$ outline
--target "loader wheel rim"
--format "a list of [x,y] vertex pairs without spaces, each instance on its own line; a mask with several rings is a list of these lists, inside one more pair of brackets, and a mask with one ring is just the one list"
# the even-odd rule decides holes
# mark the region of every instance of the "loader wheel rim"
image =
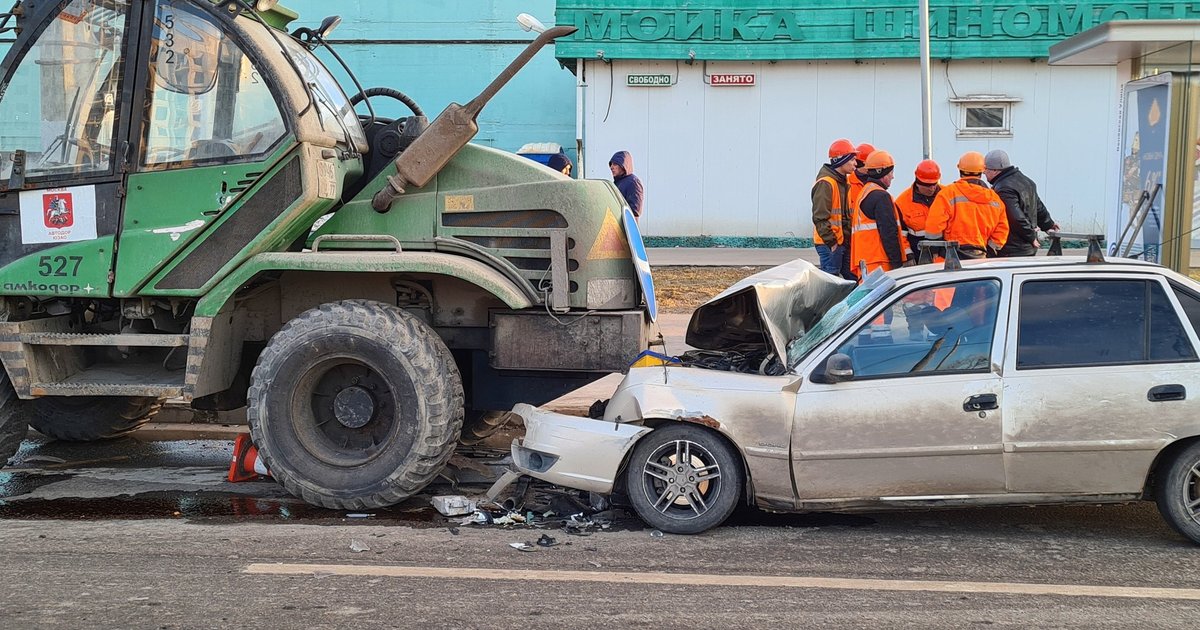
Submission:
[[393,440],[399,427],[397,398],[387,380],[370,365],[351,357],[336,357],[319,362],[310,367],[300,379],[299,392],[310,392],[309,396],[297,396],[293,399],[291,422],[302,446],[317,459],[334,466],[347,467],[362,465],[378,457]]

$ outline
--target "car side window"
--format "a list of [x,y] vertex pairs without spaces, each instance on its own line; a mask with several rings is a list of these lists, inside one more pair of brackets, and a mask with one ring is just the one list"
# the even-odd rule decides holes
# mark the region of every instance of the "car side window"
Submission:
[[1176,285],[1172,285],[1173,291],[1181,305],[1186,316],[1191,323],[1194,330],[1200,335],[1200,297],[1188,290],[1180,287]]
[[1048,280],[1026,282],[1021,286],[1018,318],[1017,369],[1115,365],[1196,360],[1196,353],[1174,308],[1159,283],[1144,280]]
[[910,292],[892,304],[881,314],[857,330],[853,336],[835,351],[850,356],[855,380],[932,373],[987,372],[990,368],[990,359],[999,302],[1000,284],[998,280],[988,279],[943,285]]

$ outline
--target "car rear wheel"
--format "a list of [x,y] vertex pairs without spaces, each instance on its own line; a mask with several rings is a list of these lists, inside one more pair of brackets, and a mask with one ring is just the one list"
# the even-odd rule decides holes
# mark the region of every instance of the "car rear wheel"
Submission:
[[1196,442],[1178,453],[1157,481],[1155,491],[1157,505],[1164,519],[1178,532],[1196,543],[1200,543],[1200,442]]
[[680,534],[700,533],[723,523],[735,509],[743,486],[744,473],[740,459],[732,447],[722,438],[710,430],[690,424],[676,424],[655,430],[642,439],[634,449],[626,474],[626,485],[630,502],[641,519],[649,525],[665,532]]

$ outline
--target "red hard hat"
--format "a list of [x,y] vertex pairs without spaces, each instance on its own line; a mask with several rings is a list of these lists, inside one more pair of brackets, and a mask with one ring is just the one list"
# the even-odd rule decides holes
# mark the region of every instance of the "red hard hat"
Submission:
[[871,153],[876,150],[874,146],[868,143],[862,143],[855,149],[857,161],[865,162]]
[[830,159],[841,157],[850,154],[855,153],[855,148],[853,144],[849,139],[842,138],[834,141],[830,146],[828,155]]
[[940,182],[941,173],[938,164],[930,158],[922,161],[918,164],[915,172],[916,180],[921,183],[926,184],[936,184]]

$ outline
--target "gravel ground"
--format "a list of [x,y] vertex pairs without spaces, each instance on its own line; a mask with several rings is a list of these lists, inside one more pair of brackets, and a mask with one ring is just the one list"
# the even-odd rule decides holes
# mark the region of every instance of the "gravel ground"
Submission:
[[706,301],[741,279],[769,268],[764,266],[711,267],[691,266],[663,266],[654,268],[655,290],[660,312],[689,314]]

